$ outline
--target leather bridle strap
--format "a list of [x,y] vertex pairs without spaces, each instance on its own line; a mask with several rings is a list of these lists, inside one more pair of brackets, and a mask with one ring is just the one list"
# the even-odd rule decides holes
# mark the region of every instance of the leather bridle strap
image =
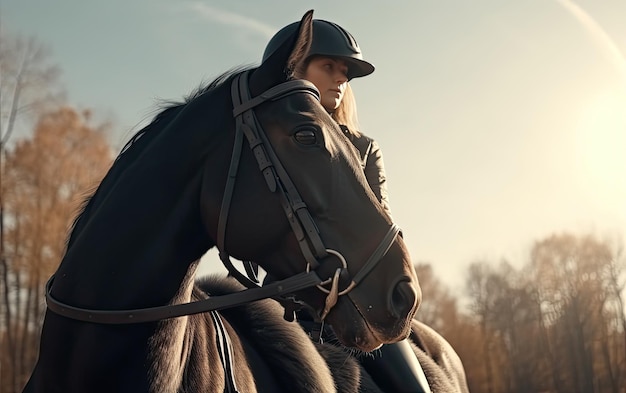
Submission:
[[231,94],[233,102],[233,115],[235,119],[235,137],[232,156],[219,217],[216,243],[221,261],[233,276],[246,287],[253,288],[258,286],[251,262],[243,261],[248,277],[234,267],[226,250],[225,234],[228,217],[241,154],[243,136],[245,136],[261,171],[271,192],[279,191],[280,202],[301,249],[306,261],[316,269],[319,265],[318,260],[327,255],[316,226],[296,188],[273,150],[254,113],[255,107],[269,100],[277,100],[296,93],[309,93],[319,100],[319,92],[313,84],[305,80],[292,80],[280,84],[251,99],[248,86],[249,70],[238,75],[233,81],[231,87]]
[[[256,97],[243,103],[240,91],[245,88],[240,86],[242,80],[246,81],[244,96],[249,98],[249,92],[247,92],[247,81],[249,70],[237,76],[231,86],[231,94],[234,106],[233,115],[235,119],[235,137],[228,176],[221,208],[218,226],[217,245],[220,250],[224,250],[226,224],[241,155],[242,143],[244,133],[242,113],[248,111],[253,114],[251,109],[268,100],[274,100],[298,92],[306,92],[314,95],[319,101],[319,93],[314,85],[297,80],[287,82],[276,86]],[[275,193],[277,176],[271,169],[273,163],[267,156],[262,145],[253,141],[248,136],[251,149],[254,153],[262,172],[271,191]],[[247,127],[256,127],[256,123],[252,121],[252,125],[247,124]]]
[[180,304],[176,304],[137,309],[123,310],[97,310],[74,307],[60,302],[52,296],[50,291],[54,278],[54,274],[48,281],[45,288],[47,307],[51,311],[62,316],[80,321],[104,324],[129,324],[160,321],[166,319],[235,307],[258,300],[281,296],[289,294],[318,285],[322,282],[315,272],[303,272],[284,280],[271,283],[263,286],[225,295],[215,296],[198,301]]
[[[225,230],[241,152],[242,134],[245,135],[271,192],[279,191],[281,204],[307,263],[307,271],[316,269],[319,265],[319,260],[327,256],[330,252],[343,260],[342,256],[336,252],[326,249],[320,236],[319,231],[303,200],[277,155],[257,119],[254,112],[255,107],[269,100],[277,100],[291,94],[303,92],[313,94],[319,101],[319,93],[313,84],[305,80],[292,80],[273,87],[255,98],[251,98],[248,86],[248,70],[235,78],[230,86],[233,103],[233,114],[235,118],[235,144],[219,219],[217,241],[221,260],[234,277],[249,288],[259,287],[257,284],[234,268],[225,249]],[[358,284],[375,266],[386,253],[400,231],[394,223],[386,235],[360,271],[355,276],[348,287],[335,295],[342,295],[347,293]],[[248,262],[243,261],[250,278]],[[319,290],[330,292],[319,284]],[[332,283],[333,277],[324,282],[324,284]]]
[[[335,251],[326,249],[321,238],[317,227],[297,189],[273,149],[254,112],[255,107],[269,100],[276,100],[290,94],[303,92],[314,94],[319,101],[319,93],[313,84],[305,80],[294,80],[283,83],[254,98],[250,98],[248,83],[248,72],[244,72],[234,79],[231,86],[231,94],[233,102],[233,115],[235,119],[235,143],[226,187],[227,191],[222,201],[222,207],[219,220],[217,242],[221,260],[234,277],[249,288],[253,288],[259,286],[249,278],[257,278],[250,274],[249,262],[243,262],[248,273],[247,277],[234,268],[226,251],[224,242],[226,223],[237,171],[239,156],[241,152],[241,134],[245,135],[271,192],[279,191],[281,204],[307,263],[307,271],[314,270],[319,266],[319,260],[331,253],[345,263],[343,256]],[[339,292],[338,286],[339,274],[325,281],[324,284],[331,284],[330,290],[318,285],[319,289],[328,294],[325,307],[322,315],[326,315],[336,302],[339,296],[350,292],[375,266],[386,253],[400,231],[398,227],[394,224],[360,271],[356,274],[348,287]]]
[[[233,103],[233,114],[235,118],[235,144],[226,189],[230,191],[223,197],[218,228],[217,244],[222,261],[229,265],[224,243],[226,222],[238,165],[233,163],[241,153],[241,134],[245,135],[262,173],[271,192],[279,191],[281,205],[290,224],[306,260],[315,270],[319,265],[318,260],[328,255],[320,237],[319,232],[304,202],[283,166],[273,150],[254,113],[254,108],[268,100],[277,100],[294,93],[308,93],[314,95],[316,99],[320,99],[318,90],[311,82],[304,80],[291,80],[278,85],[268,90],[255,98],[251,98],[248,86],[249,70],[236,77],[232,84],[231,91]],[[246,278],[244,285],[251,286]]]
[[398,225],[394,223],[376,249],[372,255],[368,259],[364,265],[353,278],[351,284],[344,290],[338,293],[341,295],[348,293],[351,289],[355,287],[367,276],[380,260],[388,251],[400,231]]

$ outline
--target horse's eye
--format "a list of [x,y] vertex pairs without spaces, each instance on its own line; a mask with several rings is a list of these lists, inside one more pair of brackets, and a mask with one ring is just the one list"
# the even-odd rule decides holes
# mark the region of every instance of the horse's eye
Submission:
[[312,146],[310,145],[315,145],[317,142],[317,137],[315,131],[311,129],[303,129],[305,130],[300,130],[295,132],[294,137],[297,142],[303,145]]

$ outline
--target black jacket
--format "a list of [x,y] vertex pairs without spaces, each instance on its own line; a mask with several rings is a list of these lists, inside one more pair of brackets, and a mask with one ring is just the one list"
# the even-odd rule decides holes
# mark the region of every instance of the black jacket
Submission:
[[384,168],[384,164],[382,152],[377,142],[373,139],[361,133],[360,136],[355,136],[346,126],[340,125],[344,133],[360,153],[361,163],[368,183],[370,187],[387,212],[391,213],[390,211],[388,194],[386,184],[386,177]]

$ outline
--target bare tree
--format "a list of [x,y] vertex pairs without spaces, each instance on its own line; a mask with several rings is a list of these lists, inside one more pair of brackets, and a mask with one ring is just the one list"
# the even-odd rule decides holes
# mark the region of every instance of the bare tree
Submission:
[[492,393],[496,391],[496,384],[493,373],[494,363],[493,355],[494,351],[494,337],[491,333],[490,324],[490,318],[493,312],[494,302],[491,289],[494,275],[491,268],[488,263],[484,261],[472,263],[468,270],[468,275],[466,283],[467,292],[472,302],[471,309],[477,318],[482,341],[482,345],[480,357],[483,359],[483,367],[485,374],[485,381],[483,391],[487,393]]
[[480,337],[483,344],[480,350],[484,371],[484,383],[480,391],[507,392],[532,392],[545,390],[546,384],[541,376],[545,365],[542,359],[540,343],[537,339],[541,314],[534,295],[534,287],[521,272],[517,270],[506,261],[502,261],[497,267],[491,267],[486,261],[472,263],[470,267],[467,285],[469,295],[472,301],[471,309],[476,319],[481,332]]
[[35,39],[10,36],[6,31],[0,31],[0,334],[0,347],[13,347],[15,343],[12,330],[8,328],[12,323],[12,314],[8,295],[12,280],[10,276],[5,250],[5,206],[3,197],[6,186],[4,180],[5,167],[4,162],[6,149],[15,130],[23,126],[25,130],[27,125],[43,110],[53,104],[62,95],[55,89],[59,73],[58,68],[49,62],[49,51]]
[[598,360],[602,358],[601,352],[609,336],[604,330],[614,318],[606,319],[613,312],[609,305],[610,293],[606,290],[611,287],[611,272],[613,257],[609,246],[591,236],[578,237],[568,234],[550,236],[536,243],[532,250],[530,265],[533,269],[549,345],[553,352],[554,376],[554,386],[557,391],[589,393],[604,390],[600,387],[606,385],[610,377],[610,369],[600,369]]
[[6,176],[12,187],[5,190],[7,244],[8,269],[15,279],[8,294],[14,313],[12,323],[8,325],[13,339],[12,352],[9,357],[14,359],[15,374],[19,384],[23,384],[35,361],[43,313],[43,289],[45,282],[58,266],[64,252],[67,233],[74,217],[88,194],[102,177],[111,163],[112,155],[104,133],[109,128],[106,124],[95,126],[90,125],[90,113],[86,111],[80,112],[68,107],[63,107],[55,111],[42,115],[35,127],[33,137],[17,141],[12,149],[7,151]]
[[626,370],[626,323],[625,306],[623,297],[624,285],[623,279],[624,271],[623,245],[620,241],[615,247],[613,253],[613,257],[608,267],[607,294],[608,298],[607,303],[608,312],[606,316],[607,325],[602,330],[602,345],[601,349],[608,380],[607,384],[612,393],[618,393],[625,380],[624,370]]
[[58,88],[60,72],[58,66],[51,63],[51,51],[36,39],[10,35],[4,31],[0,31],[0,117],[1,121],[0,134],[0,143],[5,147],[16,128],[20,126],[28,126],[41,113],[58,105],[63,96],[62,90]]

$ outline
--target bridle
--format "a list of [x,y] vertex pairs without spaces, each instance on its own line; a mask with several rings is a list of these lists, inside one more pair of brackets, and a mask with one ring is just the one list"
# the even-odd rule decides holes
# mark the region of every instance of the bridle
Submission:
[[[267,100],[275,101],[296,93],[312,94],[319,102],[321,96],[314,84],[306,80],[300,79],[291,80],[280,84],[251,99],[248,84],[248,70],[236,77],[231,86],[231,95],[233,101],[236,133],[230,168],[218,224],[217,245],[220,252],[220,258],[232,275],[249,288],[257,288],[257,284],[234,268],[225,249],[225,232],[231,198],[235,183],[243,136],[245,136],[262,173],[271,192],[279,194],[281,205],[307,263],[306,273],[311,275],[320,265],[319,261],[331,255],[335,256],[341,263],[341,267],[337,269],[332,277],[317,284],[316,287],[327,294],[326,304],[321,316],[322,321],[336,302],[339,296],[349,293],[375,266],[386,253],[399,232],[399,228],[394,224],[364,266],[345,289],[339,291],[339,277],[342,270],[348,267],[345,258],[337,251],[325,247],[315,223],[305,203],[274,150],[257,118],[253,109]],[[331,289],[324,288],[325,284],[331,284]]]
[[[279,159],[273,150],[254,113],[254,108],[267,101],[276,101],[293,94],[310,94],[320,101],[319,92],[313,84],[305,80],[291,80],[280,84],[251,99],[248,87],[248,70],[234,77],[231,87],[235,121],[235,140],[218,222],[217,245],[221,259],[232,275],[249,289],[227,295],[215,296],[193,302],[129,310],[97,310],[74,307],[56,300],[50,293],[54,275],[48,281],[45,289],[47,306],[50,311],[74,320],[103,324],[128,324],[159,321],[165,319],[224,309],[267,298],[279,299],[286,295],[315,286],[327,294],[325,307],[320,316],[322,321],[336,303],[339,296],[347,294],[366,277],[387,252],[395,240],[400,230],[394,223],[364,265],[345,289],[339,290],[339,276],[342,270],[347,270],[347,262],[339,252],[325,247],[314,221],[305,204]],[[307,262],[307,270],[283,280],[260,286],[234,268],[225,249],[225,232],[243,144],[243,136],[245,136],[262,172],[270,191],[278,193],[285,213]],[[322,280],[316,272],[321,260],[330,255],[338,258],[342,265],[331,278]]]
[[[347,261],[339,252],[325,247],[311,214],[276,154],[255,115],[254,108],[267,101],[276,101],[293,94],[310,94],[320,101],[319,92],[313,84],[305,80],[291,80],[280,84],[253,98],[250,97],[248,82],[249,70],[234,77],[231,87],[235,121],[235,139],[219,216],[216,242],[221,260],[233,276],[248,289],[227,295],[215,296],[193,302],[130,310],[97,310],[74,307],[56,300],[50,293],[54,275],[48,281],[45,289],[47,306],[50,311],[65,317],[81,321],[103,324],[129,324],[158,321],[171,318],[209,312],[216,328],[217,348],[225,375],[225,392],[238,392],[235,382],[230,339],[219,314],[215,311],[267,298],[275,298],[286,308],[285,319],[292,319],[296,303],[294,299],[285,296],[307,288],[316,287],[327,294],[324,309],[316,319],[322,321],[337,302],[339,296],[347,294],[370,272],[386,253],[398,235],[400,229],[393,223],[376,249],[345,289],[339,290],[340,273],[348,268]],[[307,263],[306,271],[283,280],[260,286],[233,266],[225,247],[226,227],[240,160],[244,135],[247,140],[270,191],[279,194],[280,202]],[[331,278],[322,280],[316,272],[321,260],[330,255],[334,256],[342,263]],[[324,285],[331,285],[329,290]]]

